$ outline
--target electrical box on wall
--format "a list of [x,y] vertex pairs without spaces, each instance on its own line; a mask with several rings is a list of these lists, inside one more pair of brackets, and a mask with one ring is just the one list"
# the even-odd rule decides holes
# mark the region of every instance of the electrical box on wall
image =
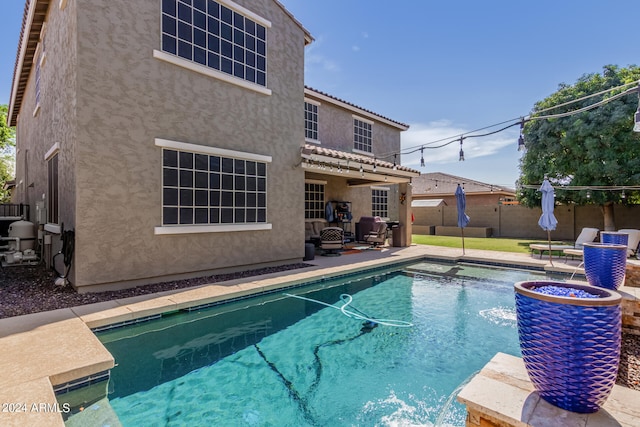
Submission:
[[38,224],[45,224],[47,219],[45,203],[44,201],[37,201],[36,204],[36,220]]

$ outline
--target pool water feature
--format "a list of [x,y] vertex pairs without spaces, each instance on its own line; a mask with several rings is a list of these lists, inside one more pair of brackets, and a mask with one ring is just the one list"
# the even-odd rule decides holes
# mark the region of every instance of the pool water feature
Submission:
[[[513,289],[513,282],[545,278],[543,273],[489,268],[469,265],[421,262],[393,271],[383,271],[318,283],[311,288],[296,288],[190,313],[167,316],[154,321],[98,333],[100,339],[115,358],[117,365],[111,372],[108,400],[123,426],[168,425],[326,426],[333,425],[434,425],[436,421],[447,426],[464,426],[465,409],[451,397],[454,390],[489,361],[498,352],[520,356],[516,325]],[[340,306],[342,294],[352,295],[351,306],[373,318],[395,319],[414,324],[410,328],[379,325],[368,329],[363,321],[345,316],[338,310],[311,301],[289,296],[285,293]]]

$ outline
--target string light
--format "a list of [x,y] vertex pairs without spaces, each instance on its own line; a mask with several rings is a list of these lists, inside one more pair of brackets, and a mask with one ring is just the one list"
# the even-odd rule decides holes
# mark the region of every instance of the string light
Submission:
[[424,152],[424,147],[421,147],[421,158],[420,162],[421,167],[425,167]]
[[518,140],[518,151],[522,151],[526,149],[523,133],[524,126],[525,122],[524,117],[521,119],[520,128],[520,134]]
[[463,141],[464,137],[461,137],[460,140],[460,146],[459,161],[463,161],[465,160],[464,156],[463,147],[462,149]]
[[374,173],[377,172],[377,168],[376,161],[377,159],[374,157],[373,171]]

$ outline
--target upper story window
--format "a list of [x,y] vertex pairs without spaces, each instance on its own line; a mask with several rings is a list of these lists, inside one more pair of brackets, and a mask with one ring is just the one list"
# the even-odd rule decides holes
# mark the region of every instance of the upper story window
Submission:
[[318,141],[318,105],[314,103],[308,102],[305,101],[305,139],[313,141]]
[[266,27],[237,11],[245,9],[237,5],[235,10],[226,5],[235,4],[227,0],[219,2],[211,0],[162,0],[162,17],[161,21],[162,43],[162,51],[172,54],[184,59],[219,71],[261,86],[266,86],[266,77],[267,67],[266,62],[267,40]]
[[372,152],[372,125],[371,123],[354,117],[353,121],[354,129],[354,149],[365,152],[370,153]]

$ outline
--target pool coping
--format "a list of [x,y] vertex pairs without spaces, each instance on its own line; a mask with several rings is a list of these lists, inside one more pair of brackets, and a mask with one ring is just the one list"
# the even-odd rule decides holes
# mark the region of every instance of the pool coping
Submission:
[[[577,270],[574,266],[550,266],[546,260],[537,260],[525,254],[515,254],[491,251],[467,250],[464,256],[459,249],[415,245],[405,248],[390,248],[380,251],[365,251],[361,254],[349,255],[351,262],[333,259],[317,259],[313,267],[239,279],[191,288],[135,297],[4,319],[0,319],[0,346],[4,354],[0,364],[0,402],[25,404],[12,411],[0,412],[0,424],[14,426],[47,425],[65,425],[52,388],[112,369],[116,362],[92,331],[98,328],[123,322],[130,322],[198,305],[207,304],[269,291],[319,278],[327,279],[375,268],[382,268],[411,261],[424,260],[479,263],[486,265],[520,267],[555,273],[569,274]],[[640,299],[640,287],[634,296]],[[45,403],[44,410],[33,410],[38,408]]]

